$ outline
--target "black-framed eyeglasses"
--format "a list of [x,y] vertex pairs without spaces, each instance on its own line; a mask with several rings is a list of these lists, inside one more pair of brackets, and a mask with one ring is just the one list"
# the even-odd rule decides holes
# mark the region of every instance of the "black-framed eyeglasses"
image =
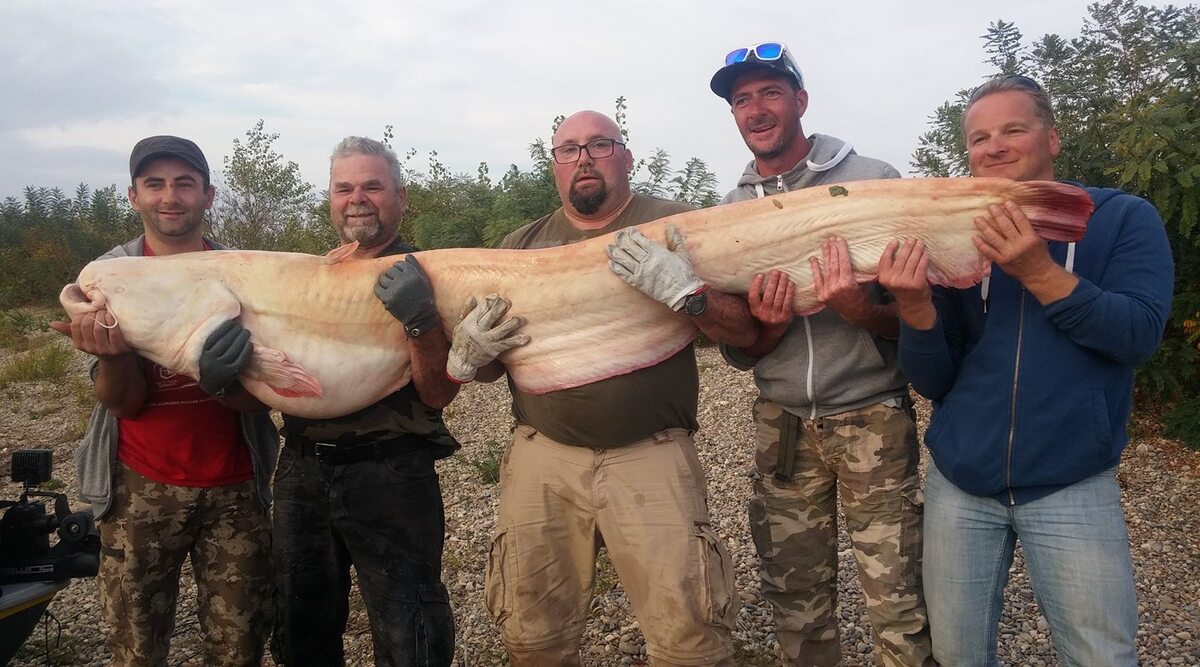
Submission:
[[603,138],[590,141],[585,144],[563,144],[550,150],[556,163],[563,164],[571,164],[577,162],[585,150],[594,161],[614,155],[616,145],[624,147],[625,143],[611,139]]
[[967,103],[972,103],[976,101],[980,94],[984,89],[998,82],[1008,82],[1020,88],[1036,93],[1042,93],[1044,88],[1035,80],[1027,76],[1018,74],[1011,74],[994,77],[977,87],[972,93]]

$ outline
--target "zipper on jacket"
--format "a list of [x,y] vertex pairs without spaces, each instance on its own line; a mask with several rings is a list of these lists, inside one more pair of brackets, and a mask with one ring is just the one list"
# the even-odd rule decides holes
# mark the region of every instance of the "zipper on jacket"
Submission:
[[782,174],[776,175],[777,183],[776,187],[778,192],[782,193],[787,191],[783,176]]
[[1014,369],[1010,397],[1010,419],[1006,458],[1006,488],[1009,498],[1010,506],[1016,506],[1015,497],[1012,490],[1012,459],[1015,435],[1016,407],[1019,371],[1023,339],[1026,293],[1026,289],[1022,286],[1019,312],[1017,345],[1014,363]]
[[806,379],[806,388],[810,401],[810,419],[817,419],[817,401],[815,395],[815,353],[813,347],[813,341],[809,317],[803,316],[808,353],[808,361]]

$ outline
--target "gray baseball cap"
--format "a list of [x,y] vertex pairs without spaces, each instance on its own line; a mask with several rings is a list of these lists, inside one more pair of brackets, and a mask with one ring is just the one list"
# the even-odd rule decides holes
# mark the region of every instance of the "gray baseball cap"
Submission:
[[754,70],[771,70],[781,73],[793,81],[798,88],[804,89],[804,79],[799,67],[786,46],[779,42],[765,42],[753,46],[736,49],[725,56],[725,65],[715,73],[710,82],[710,88],[717,95],[731,102],[732,87],[737,77],[746,72]]
[[171,157],[183,160],[203,174],[206,183],[210,182],[210,172],[206,158],[198,146],[190,140],[170,135],[159,135],[142,139],[134,147],[131,153],[129,166],[131,179],[135,179],[147,162],[152,159],[162,157]]

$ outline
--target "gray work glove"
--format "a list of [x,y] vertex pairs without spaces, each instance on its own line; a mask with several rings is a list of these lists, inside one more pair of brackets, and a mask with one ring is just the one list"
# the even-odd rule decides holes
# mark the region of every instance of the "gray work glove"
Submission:
[[398,261],[379,277],[374,292],[389,312],[404,325],[406,334],[411,337],[417,337],[437,326],[440,319],[434,304],[432,287],[427,276],[414,256],[410,254],[403,261]]
[[681,232],[672,224],[668,224],[666,231],[669,248],[646,238],[637,228],[626,228],[617,232],[614,242],[606,247],[610,269],[629,284],[676,311],[683,306],[685,298],[702,288],[705,284],[695,275]]
[[219,399],[235,393],[240,387],[238,380],[240,374],[250,362],[253,346],[250,340],[251,334],[235,320],[231,319],[220,325],[206,340],[199,359],[199,373],[198,384],[208,394]]
[[472,381],[478,369],[492,362],[502,353],[514,347],[525,345],[531,340],[525,333],[514,333],[525,324],[525,318],[517,316],[495,324],[503,319],[511,305],[509,301],[495,294],[489,294],[482,304],[477,304],[475,297],[469,297],[462,311],[462,315],[453,332],[452,345],[448,353],[447,374],[454,382],[465,383]]

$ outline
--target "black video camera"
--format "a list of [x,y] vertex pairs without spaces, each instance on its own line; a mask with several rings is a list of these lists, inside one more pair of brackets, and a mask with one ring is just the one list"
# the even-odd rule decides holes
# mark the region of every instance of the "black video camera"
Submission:
[[[98,572],[100,541],[91,509],[71,513],[66,494],[39,491],[35,488],[49,480],[51,473],[52,451],[44,449],[14,451],[12,456],[11,481],[24,484],[24,489],[18,501],[0,501],[0,508],[6,508],[0,522],[0,584],[24,582],[64,581],[70,578],[95,576]],[[49,515],[42,501],[35,498],[47,498],[54,502],[54,513]],[[50,533],[58,533],[55,545],[50,545]]]

